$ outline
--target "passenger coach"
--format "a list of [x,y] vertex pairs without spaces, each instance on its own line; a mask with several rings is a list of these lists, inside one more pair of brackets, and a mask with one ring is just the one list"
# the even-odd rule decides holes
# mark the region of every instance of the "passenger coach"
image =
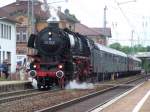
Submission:
[[98,75],[98,79],[101,80],[107,80],[114,79],[116,76],[117,78],[127,76],[128,74],[132,74],[132,75],[140,72],[141,68],[140,67],[141,60],[137,58],[130,56],[120,51],[110,48],[104,46],[97,43],[95,43],[95,45],[92,51],[91,58],[92,56],[91,61],[93,69],[93,73],[96,75]]

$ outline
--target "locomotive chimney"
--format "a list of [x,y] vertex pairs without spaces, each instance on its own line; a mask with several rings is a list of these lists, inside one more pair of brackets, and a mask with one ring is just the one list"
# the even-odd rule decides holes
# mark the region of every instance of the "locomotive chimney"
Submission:
[[51,15],[51,17],[47,20],[49,28],[50,27],[59,27],[59,21],[60,21],[59,17],[57,13],[57,10],[53,8],[50,9]]

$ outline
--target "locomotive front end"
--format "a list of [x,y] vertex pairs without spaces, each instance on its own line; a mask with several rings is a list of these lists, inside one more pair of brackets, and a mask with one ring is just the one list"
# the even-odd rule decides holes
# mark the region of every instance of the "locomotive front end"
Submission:
[[59,28],[55,27],[48,27],[44,29],[37,34],[34,41],[34,47],[37,51],[37,53],[34,57],[34,60],[31,65],[29,75],[37,79],[39,89],[40,88],[42,87],[46,88],[52,86],[54,83],[59,85],[63,85],[64,84],[60,84],[64,78],[65,70],[65,59],[67,58],[63,58],[67,56],[70,49],[70,42],[69,40],[63,32]]

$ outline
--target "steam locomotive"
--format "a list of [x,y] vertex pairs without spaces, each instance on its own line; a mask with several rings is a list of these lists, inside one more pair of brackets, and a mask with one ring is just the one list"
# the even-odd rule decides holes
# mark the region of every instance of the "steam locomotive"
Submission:
[[85,81],[89,78],[97,76],[99,81],[100,80],[110,79],[115,76],[119,77],[124,76],[125,73],[130,72],[135,73],[139,73],[141,69],[140,66],[141,61],[138,59],[134,57],[128,56],[124,53],[116,50],[105,47],[99,44],[94,42],[87,37],[78,33],[70,31],[69,29],[60,29],[56,23],[52,23],[47,27],[45,28],[36,35],[37,34],[31,34],[31,35],[28,41],[28,47],[30,48],[34,48],[37,52],[37,53],[31,56],[33,60],[30,65],[30,69],[29,73],[32,77],[36,78],[38,87],[39,89],[44,88],[50,88],[51,86],[58,85],[62,88],[63,88],[65,84],[71,80],[75,79],[79,81]]

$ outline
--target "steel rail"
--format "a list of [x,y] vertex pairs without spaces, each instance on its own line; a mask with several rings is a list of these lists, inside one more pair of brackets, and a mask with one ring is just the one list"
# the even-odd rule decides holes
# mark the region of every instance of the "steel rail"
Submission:
[[[12,101],[23,99],[29,97],[31,97],[37,95],[46,93],[51,92],[55,92],[61,90],[59,89],[52,89],[54,90],[42,91],[36,91],[38,90],[32,91],[32,90],[30,91],[34,93],[25,93],[27,92],[23,93],[22,94],[22,91],[20,95],[11,96],[5,97],[0,99],[0,104]],[[12,92],[12,94],[13,94],[13,93]]]

